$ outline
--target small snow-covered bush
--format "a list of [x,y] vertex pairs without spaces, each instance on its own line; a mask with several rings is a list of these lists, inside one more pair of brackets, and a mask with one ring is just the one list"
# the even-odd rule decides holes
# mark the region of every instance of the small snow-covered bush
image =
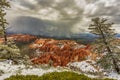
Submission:
[[2,43],[1,45],[0,43],[0,59],[12,59],[20,57],[20,50],[19,49],[13,41],[7,41],[7,44]]

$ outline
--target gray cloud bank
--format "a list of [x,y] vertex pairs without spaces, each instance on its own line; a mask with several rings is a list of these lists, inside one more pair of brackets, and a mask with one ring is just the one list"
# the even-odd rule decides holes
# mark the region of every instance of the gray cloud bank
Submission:
[[83,33],[84,32],[88,32],[88,30],[87,29],[90,22],[90,19],[97,16],[106,17],[110,19],[111,21],[115,22],[114,28],[116,28],[116,30],[119,34],[120,32],[120,22],[119,24],[120,18],[120,0],[11,0],[11,5],[12,7],[9,11],[8,9],[8,14],[6,18],[7,18],[10,24],[9,29],[8,27],[8,32],[21,33],[28,33],[40,35],[47,35],[52,37],[55,36],[61,37],[62,36],[70,37],[75,34]]

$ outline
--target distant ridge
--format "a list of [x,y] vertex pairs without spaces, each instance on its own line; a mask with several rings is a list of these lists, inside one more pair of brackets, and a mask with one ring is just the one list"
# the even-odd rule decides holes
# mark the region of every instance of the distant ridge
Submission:
[[89,33],[85,33],[73,34],[69,37],[65,36],[51,36],[48,34],[43,34],[45,35],[41,34],[43,35],[39,34],[41,35],[30,34],[32,33],[27,33],[23,32],[19,33],[15,32],[17,33],[12,32],[8,32],[7,30],[7,34],[28,34],[38,36],[38,37],[49,38],[62,39],[92,39],[98,37],[96,35]]

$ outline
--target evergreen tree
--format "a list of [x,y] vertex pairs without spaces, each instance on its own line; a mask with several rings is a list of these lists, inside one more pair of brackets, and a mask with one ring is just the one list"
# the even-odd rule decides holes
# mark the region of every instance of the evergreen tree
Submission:
[[7,43],[7,41],[6,30],[5,31],[6,27],[5,28],[6,24],[8,24],[5,18],[6,12],[5,13],[6,8],[10,7],[9,2],[6,1],[8,0],[0,0],[0,34],[2,34],[4,38],[5,42],[6,45]]
[[8,24],[6,19],[5,18],[6,12],[6,8],[10,7],[9,2],[6,1],[8,0],[0,0],[0,34],[1,38],[4,37],[4,39],[3,43],[0,43],[0,59],[12,59],[12,60],[16,58],[20,57],[20,51],[18,47],[16,45],[13,40],[7,39],[6,32],[6,24]]
[[109,23],[108,24],[107,19],[103,18],[100,18],[96,17],[98,18],[93,18],[92,21],[94,23],[90,24],[89,28],[91,33],[95,34],[99,37],[98,38],[96,41],[96,45],[97,43],[95,51],[99,53],[104,53],[104,55],[98,62],[100,65],[101,66],[106,69],[113,69],[118,73],[120,73],[120,60],[119,58],[120,54],[115,52],[115,51],[117,47],[113,44],[112,45],[112,41],[116,40],[115,39],[115,36],[116,34],[112,28],[113,23]]

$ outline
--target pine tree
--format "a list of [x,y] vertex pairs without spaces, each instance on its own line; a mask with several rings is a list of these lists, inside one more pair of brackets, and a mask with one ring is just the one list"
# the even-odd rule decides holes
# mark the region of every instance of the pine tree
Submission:
[[115,53],[115,49],[117,48],[115,45],[111,44],[114,39],[115,41],[115,37],[116,33],[114,31],[116,30],[112,29],[112,27],[113,23],[108,23],[108,21],[107,23],[108,19],[102,18],[96,17],[98,18],[93,18],[92,21],[94,23],[90,24],[89,28],[90,32],[97,35],[98,37],[98,39],[96,41],[96,48],[95,50],[99,53],[104,53],[104,55],[98,62],[100,65],[101,66],[106,69],[110,68],[113,69],[118,73],[120,73],[120,69],[119,65],[120,67],[119,60],[120,60],[119,57],[120,54],[119,53]]
[[8,24],[5,18],[6,12],[5,13],[6,8],[10,7],[9,2],[6,1],[8,0],[0,0],[0,32],[3,36],[5,41],[5,44],[7,44],[7,40],[6,31],[6,26],[5,28],[6,24]]
[[9,2],[6,1],[8,0],[0,0],[0,34],[1,38],[4,37],[4,39],[3,43],[0,43],[0,59],[12,59],[12,60],[16,58],[20,57],[20,51],[18,47],[16,45],[13,40],[11,40],[7,39],[6,30],[6,24],[8,24],[6,19],[5,18],[6,12],[6,8],[10,7]]

